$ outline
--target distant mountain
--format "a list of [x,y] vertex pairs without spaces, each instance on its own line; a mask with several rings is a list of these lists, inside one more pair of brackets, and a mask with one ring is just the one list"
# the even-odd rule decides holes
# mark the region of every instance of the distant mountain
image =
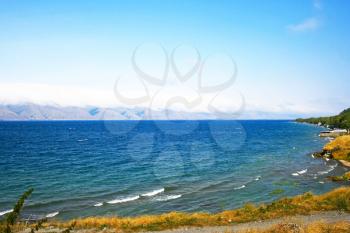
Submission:
[[222,119],[294,119],[298,117],[298,114],[288,113],[274,113],[259,111],[245,111],[240,114],[234,113],[227,113],[219,115],[205,112],[191,112],[167,110],[152,110],[150,116],[150,111],[145,108],[125,108],[121,107],[111,108],[104,108],[92,106],[86,107],[65,107],[53,104],[51,105],[41,105],[30,103],[23,104],[0,104],[0,121],[16,121],[39,120],[199,120]]
[[339,115],[327,117],[312,118],[302,119],[300,118],[295,121],[299,122],[304,122],[308,123],[317,124],[326,125],[331,128],[337,128],[350,129],[350,108],[348,108],[339,114]]
[[22,104],[21,104],[15,105],[0,105],[0,120],[7,121],[32,120],[140,120],[142,119],[147,120],[152,119],[156,120],[163,119],[185,120],[190,119],[215,119],[216,117],[208,113],[196,113],[167,110],[161,111],[152,111],[152,116],[149,115],[149,111],[147,109],[139,108],[110,108],[88,107],[65,107],[53,105]]

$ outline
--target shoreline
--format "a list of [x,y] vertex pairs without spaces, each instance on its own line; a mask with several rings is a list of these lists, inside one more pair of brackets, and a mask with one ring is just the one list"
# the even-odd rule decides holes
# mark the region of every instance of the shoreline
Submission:
[[[284,222],[285,220],[294,218],[311,219],[317,217],[316,221],[323,220],[322,216],[329,216],[325,219],[333,219],[334,221],[345,220],[338,217],[343,215],[333,214],[336,213],[344,213],[350,224],[350,187],[341,187],[324,194],[319,195],[315,195],[311,193],[306,193],[292,197],[286,197],[271,203],[256,205],[248,203],[241,208],[233,210],[224,211],[216,214],[200,213],[188,213],[174,212],[158,215],[149,215],[134,217],[92,217],[70,220],[72,221],[49,221],[43,224],[43,233],[49,232],[54,233],[62,232],[63,230],[73,226],[75,232],[96,232],[97,228],[101,232],[176,232],[187,232],[180,229],[190,229],[189,233],[195,233],[194,229],[201,229],[197,232],[212,232],[211,229],[233,229],[237,226],[250,226],[254,227],[266,223],[268,227],[276,223]],[[19,225],[17,232],[28,232],[28,225]],[[201,231],[206,228],[210,231]],[[35,225],[29,225],[30,228]]]
[[[310,193],[306,193],[292,197],[284,197],[275,201],[258,205],[247,203],[241,208],[211,214],[207,213],[189,213],[173,212],[157,215],[151,215],[131,217],[98,217],[100,216],[93,217],[81,218],[64,221],[51,219],[44,225],[46,229],[58,228],[60,232],[70,224],[75,223],[78,229],[84,229],[84,231],[73,231],[76,232],[85,232],[92,229],[119,229],[123,232],[129,232],[129,225],[131,229],[130,232],[147,231],[152,232],[152,230],[168,232],[173,232],[173,230],[169,231],[168,229],[178,229],[191,228],[188,232],[193,233],[192,227],[202,227],[199,229],[224,229],[231,228],[239,224],[244,224],[248,226],[254,226],[255,223],[259,225],[265,222],[273,223],[276,220],[294,216],[316,216],[336,210],[343,210],[350,211],[350,203],[347,203],[345,209],[339,209],[338,204],[333,204],[324,208],[319,208],[319,200],[331,196],[340,191],[340,195],[335,195],[335,199],[345,194],[346,197],[350,197],[350,188],[339,188],[320,195],[314,195]],[[302,202],[306,200],[309,201],[310,197],[317,205],[310,207],[311,206],[304,207],[311,209],[298,208],[302,207]],[[344,164],[350,163],[349,161],[333,159],[339,163]],[[295,203],[290,207],[284,209],[294,201]],[[290,208],[294,211],[288,213],[288,208]],[[325,147],[332,142],[328,142],[323,146]],[[325,157],[321,158],[329,158],[329,156]],[[270,227],[272,224],[268,224]]]

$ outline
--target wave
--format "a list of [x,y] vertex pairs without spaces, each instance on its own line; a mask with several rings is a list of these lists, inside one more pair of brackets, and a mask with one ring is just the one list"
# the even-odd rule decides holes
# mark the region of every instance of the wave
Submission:
[[50,213],[46,215],[46,218],[50,218],[54,217],[60,213],[58,212],[52,212],[54,213]]
[[159,197],[154,200],[158,201],[165,201],[177,199],[182,197],[182,195],[166,195],[168,196]]
[[242,185],[233,189],[236,190],[242,189],[246,187],[246,185]]
[[103,206],[103,203],[101,202],[94,204],[94,207],[98,207]]
[[112,200],[107,202],[107,203],[111,204],[115,204],[128,202],[136,200],[140,198],[140,196],[138,195],[136,196],[125,198]]
[[163,188],[156,190],[140,195],[143,197],[149,197],[157,195],[164,192],[166,190]]
[[8,213],[10,213],[14,210],[12,209],[8,210],[7,210],[0,212],[0,216],[4,215]]
[[259,176],[258,176],[253,180],[257,181],[261,179],[261,178],[260,174]]
[[337,167],[337,164],[336,164],[332,166],[330,166],[330,168],[324,171],[321,171],[317,172],[317,174],[322,175],[327,174],[332,171]]
[[298,176],[304,174],[309,170],[307,169],[303,169],[305,170],[298,171],[294,173],[291,174],[294,176]]
[[88,141],[88,139],[78,139],[77,142],[81,142]]
[[307,172],[307,169],[302,170],[297,172],[299,175],[303,174]]

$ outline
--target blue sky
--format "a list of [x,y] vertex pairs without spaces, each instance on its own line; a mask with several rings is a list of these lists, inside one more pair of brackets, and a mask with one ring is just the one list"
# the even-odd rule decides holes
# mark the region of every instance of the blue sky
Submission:
[[[197,48],[203,58],[215,54],[225,54],[233,57],[237,65],[238,73],[237,79],[233,86],[224,91],[217,105],[228,111],[235,109],[230,104],[237,102],[233,93],[239,93],[244,96],[247,111],[258,112],[289,113],[302,115],[335,113],[349,106],[350,42],[350,2],[337,0],[259,1],[242,0],[224,1],[153,0],[141,1],[19,1],[1,0],[0,8],[0,101],[7,102],[31,101],[42,103],[57,103],[63,105],[116,105],[121,104],[114,98],[113,89],[116,78],[123,74],[124,79],[123,94],[128,95],[141,95],[143,88],[133,76],[130,63],[131,56],[137,45],[151,44],[139,61],[152,72],[157,72],[162,65],[163,59],[158,45],[162,45],[169,53],[179,44]],[[220,82],[225,68],[220,67],[221,59],[216,59],[207,78],[208,83]],[[168,84],[175,93],[181,93],[184,89],[173,81]],[[191,51],[183,54],[182,58],[191,60]],[[208,99],[199,110],[203,110],[211,97]],[[181,95],[188,96],[185,91]]]

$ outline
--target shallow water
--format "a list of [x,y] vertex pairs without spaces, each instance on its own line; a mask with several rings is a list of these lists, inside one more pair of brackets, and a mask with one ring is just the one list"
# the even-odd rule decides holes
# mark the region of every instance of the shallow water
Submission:
[[33,187],[35,191],[25,206],[24,215],[37,217],[48,216],[63,219],[86,216],[105,215],[116,215],[125,216],[145,214],[155,214],[173,211],[197,211],[216,212],[241,206],[246,202],[260,203],[309,191],[316,193],[326,192],[342,184],[326,181],[326,177],[332,174],[341,174],[345,170],[333,160],[313,159],[310,153],[320,150],[327,140],[317,137],[322,128],[316,126],[295,123],[291,121],[143,121],[67,122],[0,122],[0,213],[10,209],[20,194],[29,187]]

